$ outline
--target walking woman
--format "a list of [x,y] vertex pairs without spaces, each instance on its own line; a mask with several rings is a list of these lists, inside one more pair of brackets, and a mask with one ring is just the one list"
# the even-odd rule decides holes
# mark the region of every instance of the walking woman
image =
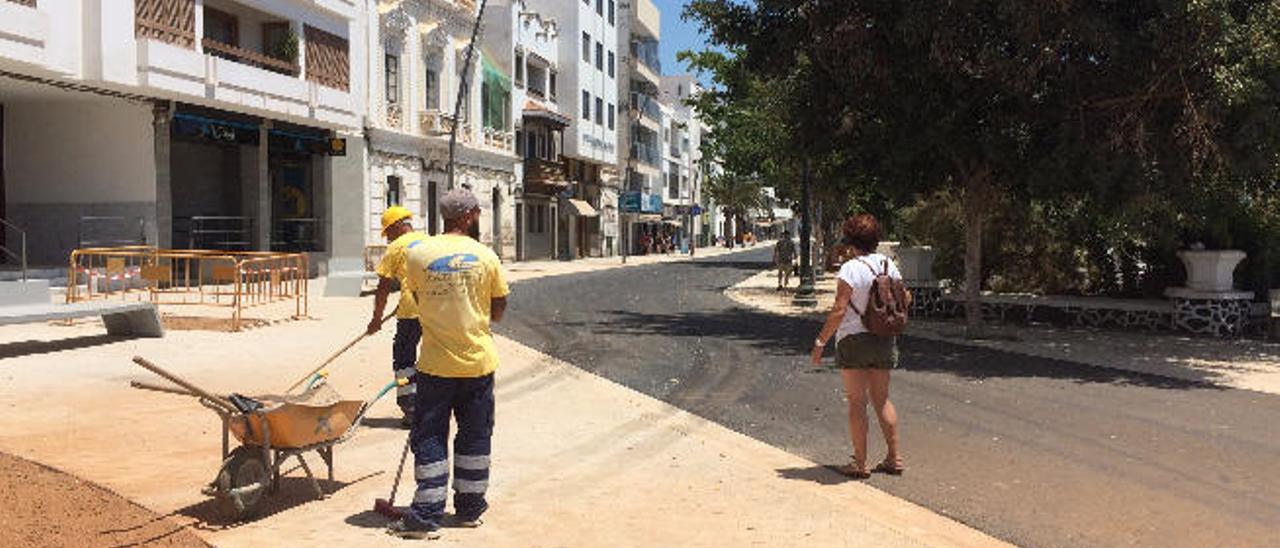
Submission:
[[[881,229],[877,220],[869,214],[861,214],[847,219],[842,228],[845,242],[852,247],[853,258],[842,265],[837,276],[837,290],[834,303],[824,325],[816,338],[811,358],[814,365],[819,365],[827,342],[835,335],[836,364],[840,369],[846,395],[853,448],[852,462],[841,467],[840,472],[858,479],[869,478],[871,472],[901,474],[904,469],[898,447],[896,411],[889,398],[890,373],[898,364],[897,338],[871,334],[863,324],[861,316],[868,305],[871,287],[876,275],[886,271],[891,278],[902,279],[897,267],[889,258],[875,252],[881,237]],[[866,407],[868,400],[873,405],[887,448],[887,456],[870,471],[866,466],[868,425]]]

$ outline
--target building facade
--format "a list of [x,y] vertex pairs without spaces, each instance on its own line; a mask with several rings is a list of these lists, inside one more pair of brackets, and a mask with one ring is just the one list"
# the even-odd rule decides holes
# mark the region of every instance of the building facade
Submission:
[[[482,39],[467,60],[472,29],[478,15],[476,3],[466,0],[379,0],[370,2],[368,28],[370,43],[368,103],[365,237],[368,244],[380,243],[380,215],[390,205],[403,205],[416,214],[418,227],[433,235],[443,230],[437,201],[447,191],[450,132],[458,125],[455,149],[454,185],[470,188],[480,198],[482,213],[480,224],[481,241],[505,259],[515,259],[517,242],[515,210],[517,183],[510,63],[505,53],[492,51]],[[486,8],[500,20],[504,11],[499,1]],[[509,2],[505,11],[509,20],[511,10]],[[464,90],[459,104],[459,89]]]
[[616,219],[618,97],[616,82],[619,75],[618,56],[616,49],[620,11],[615,0],[529,0],[530,8],[556,21],[559,29],[559,70],[556,81],[557,103],[564,114],[571,114],[571,121],[564,130],[562,155],[569,185],[556,194],[557,226],[564,227],[556,233],[556,249],[560,259],[610,255],[615,252],[617,244]]
[[6,220],[27,232],[32,264],[64,265],[71,248],[134,242],[169,247],[304,251],[316,254],[319,263],[336,254],[358,253],[357,218],[334,207],[336,201],[359,193],[361,155],[345,148],[359,142],[364,108],[363,6],[347,0],[95,0],[82,2],[0,1],[0,200]]
[[644,252],[640,245],[641,236],[661,229],[663,208],[664,162],[661,144],[664,119],[660,98],[661,68],[658,49],[661,34],[660,13],[651,0],[639,0],[625,4],[626,12],[622,19],[623,29],[619,36],[619,50],[623,52],[625,77],[618,81],[619,96],[625,98],[626,110],[625,122],[619,133],[620,147],[619,162],[623,169],[626,201],[633,206],[623,220],[630,253]]

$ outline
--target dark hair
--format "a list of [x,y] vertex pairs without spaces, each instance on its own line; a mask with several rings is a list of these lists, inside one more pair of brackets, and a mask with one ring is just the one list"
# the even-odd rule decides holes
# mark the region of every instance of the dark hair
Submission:
[[850,245],[864,253],[872,253],[878,246],[882,235],[880,225],[874,216],[865,213],[852,216],[843,223],[842,230],[845,241]]

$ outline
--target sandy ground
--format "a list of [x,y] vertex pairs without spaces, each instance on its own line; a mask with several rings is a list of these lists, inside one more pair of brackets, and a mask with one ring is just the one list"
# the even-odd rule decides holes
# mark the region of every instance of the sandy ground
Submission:
[[102,487],[36,463],[0,453],[0,546],[18,547],[23,546],[71,547],[92,546],[138,546],[205,547],[206,543],[182,525],[131,502],[125,498]]
[[[1020,354],[1158,375],[1186,380],[1205,381],[1224,386],[1280,395],[1280,344],[1249,339],[1227,340],[1164,334],[1006,325],[988,325],[985,340],[965,339],[960,322],[923,320],[912,318],[907,333],[912,336],[994,349]],[[818,306],[813,308],[797,307],[792,302],[793,291],[777,292],[776,270],[760,273],[727,290],[726,295],[741,304],[778,314],[819,317],[829,310],[834,296],[835,276],[827,275],[816,284]]]
[[[693,546],[804,545],[819,546],[892,545],[987,546],[1001,543],[963,525],[840,476],[820,466],[554,360],[504,338],[499,338],[498,407],[489,511],[482,529],[447,529],[442,543],[471,546]],[[312,299],[309,319],[271,323],[236,334],[217,330],[171,330],[164,339],[119,339],[105,336],[99,323],[17,326],[0,332],[0,449],[95,482],[165,516],[217,546],[344,544],[355,545],[400,544],[382,532],[385,520],[370,511],[374,498],[387,496],[405,435],[390,397],[376,404],[359,435],[336,449],[336,482],[322,482],[331,495],[314,501],[308,484],[296,473],[287,477],[260,520],[243,524],[223,524],[199,489],[217,473],[220,427],[215,415],[188,398],[130,389],[129,380],[157,380],[129,360],[139,354],[214,392],[278,392],[361,331],[371,308],[369,299]],[[331,367],[333,385],[347,398],[369,398],[390,376],[391,328],[350,350]],[[584,263],[526,263],[512,268],[513,279],[594,269]],[[411,471],[405,470],[401,501],[410,490]],[[674,258],[632,258],[631,264]],[[598,269],[619,262],[596,260]]]

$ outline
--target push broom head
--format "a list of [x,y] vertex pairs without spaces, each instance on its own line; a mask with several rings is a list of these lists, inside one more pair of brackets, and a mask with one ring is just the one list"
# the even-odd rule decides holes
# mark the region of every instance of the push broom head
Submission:
[[398,520],[404,516],[404,512],[393,505],[388,499],[379,498],[375,500],[374,511],[375,512],[392,520]]

